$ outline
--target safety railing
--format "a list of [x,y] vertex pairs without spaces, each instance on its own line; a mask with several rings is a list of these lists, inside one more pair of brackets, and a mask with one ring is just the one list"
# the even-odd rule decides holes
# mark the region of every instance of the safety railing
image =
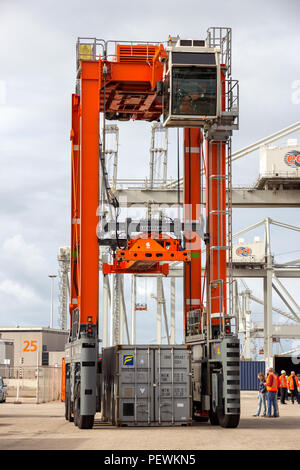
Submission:
[[199,309],[195,309],[187,312],[186,325],[186,338],[192,338],[199,337],[199,339],[204,338],[207,332],[207,317],[206,310]]
[[151,180],[147,178],[143,179],[117,179],[116,184],[116,189],[127,189],[131,188],[138,189],[173,189],[171,183],[170,185],[171,180],[165,181],[162,179],[155,179]]
[[85,37],[80,37],[77,39],[76,50],[76,58],[77,68],[79,68],[79,60],[98,60],[99,55],[107,60],[114,60],[117,58],[116,47],[118,45],[126,45],[127,47],[126,56],[132,57],[135,56],[136,52],[135,46],[145,46],[145,55],[139,55],[139,57],[149,61],[153,56],[151,47],[160,45],[161,44],[166,44],[166,42],[134,41],[126,41],[108,40]]
[[[208,304],[209,306],[207,313],[207,302],[204,302],[204,308],[189,311],[186,315],[186,339],[192,339],[203,340],[208,338],[211,340],[218,338],[222,338],[237,332],[237,319],[232,309],[230,299],[230,280],[225,283],[221,280],[213,281],[210,285],[210,296]],[[216,287],[217,295],[211,295],[212,287]],[[211,314],[212,305],[214,305],[214,310],[218,310]]]
[[228,79],[224,80],[225,84],[224,90],[223,96],[225,99],[225,108],[222,114],[225,115],[229,115],[236,119],[236,124],[238,124],[239,110],[239,80]]
[[231,28],[221,27],[211,27],[207,30],[207,34],[206,43],[208,47],[220,48],[221,60],[220,59],[221,64],[226,66],[227,70],[227,76],[231,76],[231,64],[232,36],[232,32]]
[[[222,280],[215,280],[210,283],[209,307],[207,319],[209,327],[209,338],[213,339],[215,337],[220,338],[237,332],[237,319],[232,306],[232,279],[225,282]],[[212,296],[212,288],[215,288],[217,294]],[[212,303],[214,306],[214,310],[218,310],[212,314]],[[215,308],[217,304],[218,308]],[[219,320],[214,322],[213,320]]]

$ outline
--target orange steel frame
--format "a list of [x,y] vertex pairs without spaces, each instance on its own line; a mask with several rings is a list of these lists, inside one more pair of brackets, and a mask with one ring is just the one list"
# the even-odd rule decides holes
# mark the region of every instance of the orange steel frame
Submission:
[[190,262],[191,258],[191,253],[186,250],[180,250],[180,246],[179,241],[163,234],[156,234],[152,233],[141,235],[128,241],[126,249],[117,249],[115,254],[113,255],[114,259],[113,266],[103,262],[103,274],[114,273],[136,273],[140,272],[149,273],[161,273],[167,275],[169,272],[168,264],[160,265],[160,262],[171,262],[179,261]]
[[128,116],[136,120],[144,120],[149,121],[158,120],[162,112],[161,101],[157,99],[156,86],[157,82],[162,80],[163,76],[163,66],[160,59],[166,57],[166,53],[162,45],[158,46],[154,46],[135,45],[135,46],[119,44],[116,49],[117,54],[115,60],[109,61],[99,59],[101,69],[102,73],[105,65],[107,68],[107,72],[101,74],[100,83],[100,112],[105,111],[106,114],[122,113],[124,117]]
[[[184,167],[183,184],[184,222],[190,222],[199,220],[200,216],[201,192],[201,165],[203,138],[202,131],[198,128],[184,128]],[[186,245],[191,251],[191,262],[184,265],[184,325],[186,325],[186,317],[188,311],[198,309],[203,310],[201,260],[201,240],[199,234],[192,232],[185,233],[186,241]]]
[[81,325],[98,325],[99,258],[99,251],[96,233],[96,229],[98,221],[97,212],[99,201],[99,81],[99,65],[97,61],[81,61],[81,96],[74,94],[72,98],[72,127],[71,131],[72,165],[71,198],[71,264],[70,315],[71,329],[74,311],[79,309],[80,315],[79,321]]
[[[71,264],[70,315],[71,329],[74,312],[79,310],[80,314],[79,319],[80,325],[97,326],[98,322],[99,286],[99,251],[96,229],[98,221],[97,214],[99,199],[99,112],[118,113],[133,119],[150,121],[158,120],[162,112],[161,102],[156,93],[156,82],[162,80],[163,69],[159,59],[166,56],[163,46],[153,46],[151,58],[145,58],[145,46],[135,46],[134,55],[130,55],[123,46],[118,46],[117,56],[113,61],[101,60],[81,60],[81,95],[72,94],[72,119],[71,140],[72,146],[71,219]],[[225,142],[207,142],[206,163],[207,218],[210,241],[207,246],[206,269],[208,293],[215,299],[211,303],[211,313],[218,313],[220,309],[218,300],[222,290],[226,284],[226,251],[210,249],[226,242],[226,193]],[[199,220],[201,199],[201,158],[203,158],[203,137],[200,128],[185,128],[184,136],[184,221]],[[152,254],[157,250],[165,261],[173,260],[172,253],[179,260],[189,260],[184,269],[184,323],[188,310],[203,309],[203,286],[205,277],[201,275],[201,252],[199,234],[186,233],[188,243],[186,252],[180,252],[177,245],[174,251],[163,250],[161,246],[155,247],[156,241],[148,239],[152,244]],[[104,274],[111,272],[132,272],[137,261],[144,272],[163,272],[167,275],[167,268],[160,267],[158,262],[143,265],[144,260],[149,262],[144,248],[137,249],[136,239],[123,256],[124,250],[117,250],[112,267],[104,265]],[[223,151],[222,168],[218,167],[220,151]],[[226,294],[222,301],[226,305]],[[213,178],[217,171],[219,178]],[[107,69],[104,74],[104,63]],[[220,212],[220,201],[223,205]],[[218,285],[212,281],[219,281]]]
[[[227,274],[226,257],[227,253],[226,244],[226,183],[226,143],[222,141],[208,139],[206,143],[206,202],[207,230],[210,235],[209,243],[206,250],[207,254],[206,260],[207,266],[207,298],[211,300],[208,307],[210,315],[227,313]],[[221,69],[222,97],[221,109],[225,110],[225,75]],[[210,320],[212,325],[219,325],[220,319],[214,318]]]

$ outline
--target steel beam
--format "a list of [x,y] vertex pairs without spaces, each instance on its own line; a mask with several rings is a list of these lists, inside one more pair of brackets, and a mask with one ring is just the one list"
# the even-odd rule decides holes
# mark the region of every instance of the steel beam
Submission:
[[[281,189],[275,190],[261,190],[249,188],[236,188],[232,190],[232,208],[300,208],[300,189],[293,189],[287,190]],[[119,188],[115,193],[120,203],[120,207],[145,207],[151,204],[164,207],[178,206],[178,193],[177,189],[154,189],[132,188],[123,189]],[[180,203],[182,206],[183,196],[182,191],[180,189]],[[205,193],[203,190],[203,205],[206,200]]]
[[[268,275],[265,269],[239,268],[234,267],[232,272],[233,278],[264,278]],[[282,278],[300,278],[300,268],[290,269],[276,269],[275,267],[274,271],[277,277]],[[183,277],[183,268],[177,268],[175,269],[170,269],[168,277],[172,278],[173,277],[178,278]],[[157,274],[146,273],[144,274],[136,274],[137,277],[156,277]],[[201,273],[204,274],[204,269]]]
[[273,337],[288,338],[300,338],[300,326],[294,324],[292,325],[273,325],[272,329],[272,333]]

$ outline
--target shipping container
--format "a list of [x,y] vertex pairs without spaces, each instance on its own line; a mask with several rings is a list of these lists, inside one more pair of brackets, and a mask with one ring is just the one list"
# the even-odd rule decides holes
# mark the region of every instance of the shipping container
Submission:
[[259,382],[258,377],[257,378],[259,372],[265,373],[265,361],[240,361],[240,378],[241,390],[258,390],[258,386]]
[[285,370],[287,375],[289,376],[292,370],[293,371],[297,374],[296,375],[300,374],[300,356],[274,356],[274,363],[273,361],[275,372],[279,375],[281,375],[281,370]]
[[102,403],[103,417],[113,424],[120,425],[137,426],[186,425],[192,423],[191,352],[190,347],[186,345],[166,346],[147,345],[127,346],[123,345],[103,349],[102,358]]
[[262,265],[266,262],[265,257],[265,243],[261,241],[255,241],[253,242],[242,242],[238,244],[234,244],[232,250],[232,263],[235,264],[242,264],[240,265],[247,264]]
[[283,147],[267,146],[262,146],[260,152],[260,168],[258,181],[256,187],[261,190],[266,182],[279,182],[283,184],[294,184],[300,181],[300,145],[294,139],[288,141],[288,145]]

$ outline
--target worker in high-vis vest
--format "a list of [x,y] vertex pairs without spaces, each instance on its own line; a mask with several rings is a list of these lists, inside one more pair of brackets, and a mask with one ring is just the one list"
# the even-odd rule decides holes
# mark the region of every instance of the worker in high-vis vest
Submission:
[[294,403],[295,398],[299,404],[298,394],[299,382],[299,381],[297,376],[296,376],[294,371],[292,371],[290,376],[288,378],[288,388],[291,394],[292,405]]
[[286,404],[285,400],[288,400],[288,378],[285,370],[282,370],[279,378],[280,384],[280,398],[281,404]]
[[[277,394],[278,388],[277,381],[277,377],[274,372],[273,368],[269,368],[267,371],[268,374],[266,382],[267,396],[267,417],[278,417],[277,398]],[[272,407],[273,409],[273,416],[272,413]]]

